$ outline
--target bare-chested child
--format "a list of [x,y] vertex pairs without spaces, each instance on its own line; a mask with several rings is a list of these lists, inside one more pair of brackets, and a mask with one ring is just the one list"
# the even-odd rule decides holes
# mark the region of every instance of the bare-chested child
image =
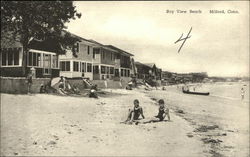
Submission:
[[146,124],[144,123],[158,122],[163,121],[167,115],[168,119],[169,122],[170,120],[170,118],[169,109],[167,108],[163,99],[161,99],[157,102],[159,103],[159,108],[158,115],[153,118],[152,119],[148,121],[145,121],[142,123]]
[[140,115],[143,119],[145,118],[143,114],[143,110],[141,106],[139,106],[139,100],[135,99],[134,102],[134,107],[133,109],[129,109],[129,114],[128,112],[127,121],[126,119],[125,123],[130,123],[130,124],[134,122],[138,122]]

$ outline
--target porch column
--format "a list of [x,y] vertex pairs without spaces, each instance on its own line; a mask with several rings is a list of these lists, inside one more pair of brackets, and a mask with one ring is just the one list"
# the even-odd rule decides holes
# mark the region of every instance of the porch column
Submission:
[[52,68],[53,60],[53,56],[54,55],[50,54],[50,68]]
[[70,60],[70,72],[73,72],[73,62],[74,61]]
[[42,53],[40,53],[41,59],[41,67],[45,68],[44,67],[44,54]]
[[100,81],[101,79],[101,65],[98,65],[99,71],[99,75],[98,73],[99,79]]
[[[19,66],[22,66],[22,62],[23,52],[23,48],[20,48],[19,51]],[[27,61],[26,60],[26,62],[27,62]]]

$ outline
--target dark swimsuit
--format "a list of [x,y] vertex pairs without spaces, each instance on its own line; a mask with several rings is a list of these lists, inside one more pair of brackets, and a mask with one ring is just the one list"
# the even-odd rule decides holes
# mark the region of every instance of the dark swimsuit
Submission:
[[163,121],[164,119],[163,115],[165,112],[165,107],[162,108],[161,106],[159,109],[158,115],[154,117],[159,118],[160,121]]
[[140,115],[141,115],[142,111],[142,108],[140,107],[136,108],[134,108],[133,113],[134,111],[134,116],[133,120],[138,120]]

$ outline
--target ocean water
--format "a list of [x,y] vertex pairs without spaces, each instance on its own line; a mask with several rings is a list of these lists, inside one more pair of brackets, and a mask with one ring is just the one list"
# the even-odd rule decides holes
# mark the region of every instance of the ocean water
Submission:
[[249,82],[228,82],[224,83],[222,83],[206,84],[201,87],[202,89],[202,91],[206,91],[210,92],[210,96],[215,97],[223,98],[226,99],[237,100],[241,100],[241,88],[243,88],[245,92],[244,96],[244,100],[242,101],[246,101],[249,102]]

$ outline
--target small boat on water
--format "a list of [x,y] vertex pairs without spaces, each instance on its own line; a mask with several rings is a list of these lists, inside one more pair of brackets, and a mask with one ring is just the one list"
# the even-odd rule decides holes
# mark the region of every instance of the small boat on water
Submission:
[[186,90],[183,89],[183,91],[182,89],[183,93],[188,94],[203,95],[205,95],[206,96],[210,94],[209,92],[197,92]]

